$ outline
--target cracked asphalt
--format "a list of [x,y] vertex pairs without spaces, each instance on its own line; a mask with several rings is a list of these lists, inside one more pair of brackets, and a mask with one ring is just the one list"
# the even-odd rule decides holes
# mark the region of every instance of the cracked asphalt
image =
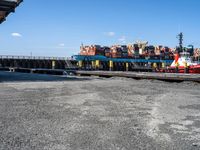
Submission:
[[147,150],[164,149],[169,150],[173,149],[182,150],[192,150],[200,149],[200,84],[193,82],[183,82],[179,83],[173,82],[166,82],[154,80],[137,80],[125,78],[111,78],[54,76],[16,73],[0,72],[0,149],[5,150],[107,150],[135,150],[142,149]]

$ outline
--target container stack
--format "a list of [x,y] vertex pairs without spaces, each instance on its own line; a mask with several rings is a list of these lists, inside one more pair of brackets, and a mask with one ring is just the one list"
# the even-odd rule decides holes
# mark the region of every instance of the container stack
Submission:
[[[146,49],[146,48],[148,44],[148,42],[144,41],[136,41],[136,45],[135,45],[138,49],[139,47],[139,55],[145,55],[146,51],[145,53]],[[136,51],[137,51],[137,50],[136,49]]]
[[163,46],[159,45],[160,46],[155,46],[155,55],[160,56],[161,55]]
[[[133,58],[140,57],[138,56],[143,54],[141,53],[140,52],[141,49],[138,44],[129,44],[128,46],[127,44],[128,54],[128,58],[132,58],[135,57]],[[141,51],[144,52],[144,50]]]
[[[166,46],[159,45],[159,46],[148,45],[148,42],[142,42],[138,41],[134,44],[122,45],[114,45],[110,47],[106,46],[95,45],[85,46],[82,45],[80,48],[80,55],[92,56],[99,55],[105,56],[109,58],[138,58],[145,59],[143,58],[150,59],[148,58],[155,59],[173,59],[174,57],[174,53],[180,53],[181,51],[179,47],[174,48],[170,48]],[[199,57],[200,51],[199,53],[199,49],[194,49],[193,46],[188,46],[188,47],[181,49],[188,52],[192,55],[190,56]]]
[[123,46],[120,46],[122,53],[122,58],[127,58],[128,56],[128,47],[125,45],[121,45]]
[[88,55],[88,46],[81,46],[80,49],[80,55]]
[[110,50],[111,48],[111,57],[114,58],[122,58],[122,50],[120,46],[118,45],[115,45],[111,46]]
[[105,55],[104,49],[99,45],[93,45],[89,46],[81,46],[80,50],[81,49],[80,55],[86,55],[90,56],[99,55]]
[[133,44],[129,44],[127,45],[128,53],[128,58],[132,58],[134,55],[134,45]]
[[105,46],[102,48],[104,52],[106,57],[111,58],[111,51],[110,47]]
[[200,48],[196,48],[194,51],[194,57],[196,58],[200,57]]
[[167,59],[169,59],[169,47],[163,47],[164,54],[164,58]]
[[153,45],[149,45],[151,46],[148,46],[148,56],[151,56],[149,57],[155,56],[155,47]]
[[141,49],[143,50],[141,51],[145,51],[141,48],[143,47],[139,47],[141,46],[137,44],[134,44],[134,54],[135,56],[139,56],[140,54]]

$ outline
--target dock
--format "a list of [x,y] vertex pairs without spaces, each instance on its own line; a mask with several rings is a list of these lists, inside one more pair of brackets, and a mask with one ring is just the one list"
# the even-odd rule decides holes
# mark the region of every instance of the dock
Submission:
[[76,61],[71,59],[72,58],[62,57],[52,57],[34,56],[18,56],[4,55],[0,55],[0,68],[13,68],[36,69],[74,69],[76,66]]
[[0,66],[0,71],[12,72],[25,73],[38,74],[42,74],[57,75],[62,75],[71,74],[75,74],[75,71],[77,70],[71,69],[53,69],[37,68],[21,68],[13,67],[1,68]]
[[129,72],[111,71],[76,71],[77,76],[78,75],[85,76],[92,76],[109,77],[124,77],[138,79],[153,79],[167,81],[178,82],[185,81],[189,81],[200,82],[200,74],[189,74],[171,73],[161,73],[143,72]]

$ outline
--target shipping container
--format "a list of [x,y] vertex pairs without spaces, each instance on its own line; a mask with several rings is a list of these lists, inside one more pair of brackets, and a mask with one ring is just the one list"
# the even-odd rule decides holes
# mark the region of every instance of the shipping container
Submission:
[[128,53],[128,58],[133,58],[134,54],[134,45],[133,44],[129,44],[127,45]]
[[194,51],[194,57],[200,57],[200,49],[198,48],[197,47]]
[[[105,56],[109,58],[120,58],[145,59],[173,59],[174,56],[173,56],[175,52],[179,50],[178,47],[175,49],[164,46],[159,45],[159,46],[148,45],[147,46],[148,42],[138,42],[134,44],[122,45],[114,45],[110,47],[106,46],[95,45],[87,46],[83,46],[83,44],[80,48],[80,55],[86,55],[91,56],[100,55]],[[198,54],[196,49],[194,50],[194,54],[195,56],[199,55],[199,52]]]
[[106,57],[111,57],[111,51],[109,47],[104,46],[103,49]]
[[162,52],[161,53],[163,46],[159,45],[160,46],[155,46],[155,53],[154,51],[155,55],[159,56]]
[[115,45],[111,47],[111,57],[114,58],[121,58],[122,56],[122,49],[117,45]]
[[80,55],[86,55],[90,56],[99,55],[105,55],[104,50],[100,47],[102,46],[96,45],[93,45],[89,46],[81,46],[81,50]]

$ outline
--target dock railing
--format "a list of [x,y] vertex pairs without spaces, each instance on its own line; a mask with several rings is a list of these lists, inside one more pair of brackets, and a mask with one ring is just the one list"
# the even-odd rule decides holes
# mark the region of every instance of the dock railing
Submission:
[[38,56],[20,56],[6,55],[0,55],[0,59],[17,59],[32,60],[74,60],[70,57],[52,57]]

